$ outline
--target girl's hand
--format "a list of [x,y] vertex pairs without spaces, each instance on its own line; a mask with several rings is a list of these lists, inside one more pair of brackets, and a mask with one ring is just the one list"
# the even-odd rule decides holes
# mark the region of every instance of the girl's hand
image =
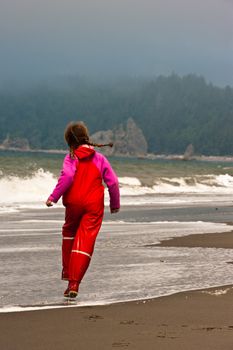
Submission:
[[53,206],[53,205],[52,201],[48,199],[46,202],[47,207],[49,207]]
[[119,208],[117,209],[113,209],[111,208],[110,210],[112,215],[113,214],[119,212],[120,209]]

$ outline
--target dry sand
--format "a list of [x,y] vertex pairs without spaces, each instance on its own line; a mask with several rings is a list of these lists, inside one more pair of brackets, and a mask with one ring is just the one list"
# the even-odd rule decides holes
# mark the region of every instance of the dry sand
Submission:
[[[143,350],[147,349],[166,350],[233,350],[233,286],[226,286],[200,291],[185,292],[151,300],[136,302],[121,303],[108,306],[83,307],[58,309],[54,310],[32,311],[16,313],[0,314],[0,350],[46,350],[50,349],[59,350],[95,350],[124,349]],[[176,246],[183,244],[187,246],[224,247],[233,248],[233,233],[219,234],[194,235],[180,238],[176,238]],[[165,241],[166,246],[170,241]]]

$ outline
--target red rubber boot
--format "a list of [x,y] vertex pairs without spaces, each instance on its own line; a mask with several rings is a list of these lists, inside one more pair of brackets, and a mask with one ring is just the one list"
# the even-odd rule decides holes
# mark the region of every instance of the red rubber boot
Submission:
[[79,283],[76,281],[69,281],[68,287],[67,288],[64,293],[64,297],[68,297],[73,299],[76,298],[76,297],[78,293],[79,287]]
[[78,293],[79,287],[79,283],[76,281],[69,281],[69,287],[68,285],[69,291],[69,298],[76,298],[76,297]]

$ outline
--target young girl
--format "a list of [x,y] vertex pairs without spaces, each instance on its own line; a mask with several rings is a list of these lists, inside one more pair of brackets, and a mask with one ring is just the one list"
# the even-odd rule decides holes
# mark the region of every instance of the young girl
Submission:
[[67,125],[65,132],[65,139],[70,149],[70,153],[65,157],[62,170],[56,186],[46,202],[47,207],[51,206],[58,201],[62,195],[65,208],[65,222],[62,229],[63,240],[62,245],[62,265],[63,263],[62,276],[62,280],[68,280],[68,286],[64,293],[65,297],[76,298],[80,283],[89,265],[93,253],[95,241],[103,220],[104,208],[104,187],[101,180],[103,180],[108,188],[110,199],[110,209],[111,213],[118,213],[120,206],[120,201],[118,179],[107,159],[100,153],[95,151],[93,146],[112,146],[112,144],[104,145],[97,145],[90,142],[87,127],[81,122],[73,122]]

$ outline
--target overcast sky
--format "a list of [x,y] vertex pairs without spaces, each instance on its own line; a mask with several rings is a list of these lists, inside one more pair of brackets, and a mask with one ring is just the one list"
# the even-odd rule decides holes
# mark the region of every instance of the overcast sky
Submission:
[[77,74],[89,76],[151,76],[175,72],[182,75],[190,73],[195,73],[218,85],[233,85],[233,0],[0,0],[0,79],[37,79],[56,75]]

